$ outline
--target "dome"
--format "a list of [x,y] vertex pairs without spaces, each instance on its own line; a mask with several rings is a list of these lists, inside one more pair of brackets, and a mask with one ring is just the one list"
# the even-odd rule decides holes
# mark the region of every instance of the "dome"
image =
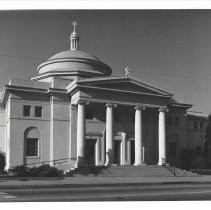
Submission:
[[72,50],[68,51],[64,51],[57,54],[51,57],[45,62],[40,65],[37,70],[38,70],[38,74],[47,74],[53,75],[51,74],[58,75],[64,74],[67,76],[79,76],[83,77],[102,76],[107,76],[111,75],[112,70],[111,69],[108,65],[102,62],[97,58],[91,55],[81,51],[77,50],[71,51]]
[[40,65],[37,69],[39,78],[43,77],[62,76],[71,76],[75,77],[76,76],[85,78],[89,77],[104,76],[110,76],[112,72],[112,71],[111,67],[101,61],[96,57],[84,52],[79,50],[79,37],[74,28],[74,30],[71,35],[70,38],[70,50],[63,51],[56,54],[51,57],[45,62]]
[[79,50],[69,50],[61,52],[60,52],[49,58],[48,60],[61,59],[76,58],[87,59],[91,60],[100,61],[98,58],[89,54]]

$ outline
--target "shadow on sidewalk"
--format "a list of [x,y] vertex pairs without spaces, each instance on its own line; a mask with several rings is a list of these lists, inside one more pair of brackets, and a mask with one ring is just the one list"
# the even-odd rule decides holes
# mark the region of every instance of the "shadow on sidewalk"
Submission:
[[56,181],[65,179],[65,177],[18,177],[4,176],[0,176],[0,182],[16,181],[23,181],[25,182],[34,180],[47,181]]

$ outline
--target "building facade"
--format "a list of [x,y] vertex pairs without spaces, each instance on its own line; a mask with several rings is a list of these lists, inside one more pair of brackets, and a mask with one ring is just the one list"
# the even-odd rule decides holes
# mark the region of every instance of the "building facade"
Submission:
[[130,77],[128,72],[123,76],[111,76],[113,69],[93,56],[79,50],[79,37],[74,28],[73,32],[70,37],[70,50],[59,52],[40,65],[37,69],[37,75],[29,80],[11,79],[2,92],[0,114],[0,148],[6,155],[6,168],[21,164],[25,164],[48,161],[54,161],[60,159],[70,159],[67,169],[78,167],[85,164],[98,166],[114,164],[119,165],[161,165],[166,161],[178,166],[180,165],[180,154],[182,150],[188,147],[188,119],[187,111],[192,105],[177,102],[174,98],[173,94],[165,90]]

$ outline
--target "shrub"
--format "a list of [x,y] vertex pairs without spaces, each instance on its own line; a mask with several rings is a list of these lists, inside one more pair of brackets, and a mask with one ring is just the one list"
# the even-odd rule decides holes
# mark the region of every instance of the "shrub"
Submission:
[[39,168],[35,167],[31,167],[33,168],[29,168],[28,172],[28,176],[35,177],[36,177],[40,176],[40,173]]
[[37,168],[39,170],[40,176],[49,177],[57,177],[62,175],[63,173],[63,171],[59,170],[56,168],[46,164],[47,165],[42,165]]
[[29,168],[24,165],[18,165],[20,166],[16,166],[12,168],[9,170],[14,176],[21,177],[25,177],[29,175]]
[[6,158],[4,153],[0,152],[0,172],[3,172],[4,170],[4,169],[6,162]]
[[46,173],[45,176],[50,177],[55,177],[62,176],[63,172],[64,171],[58,170],[58,169],[54,167],[50,167]]
[[24,165],[17,166],[11,169],[10,170],[14,176],[21,177],[54,177],[62,176],[63,172],[64,171],[59,170],[56,168],[46,164],[47,165],[42,165],[38,167],[35,167],[29,168]]

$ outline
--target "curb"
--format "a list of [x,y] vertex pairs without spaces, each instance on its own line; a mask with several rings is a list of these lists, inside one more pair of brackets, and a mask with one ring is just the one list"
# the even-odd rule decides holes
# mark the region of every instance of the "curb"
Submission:
[[101,184],[99,183],[91,184],[52,184],[42,185],[38,184],[26,185],[9,185],[1,186],[0,184],[0,189],[4,190],[7,189],[42,189],[59,188],[81,188],[100,187],[120,187],[139,186],[155,186],[166,185],[171,184],[169,185],[184,184],[197,184],[195,185],[202,184],[211,184],[211,182],[205,182],[183,181],[185,182],[178,181],[172,182],[162,182],[138,183],[105,183]]

